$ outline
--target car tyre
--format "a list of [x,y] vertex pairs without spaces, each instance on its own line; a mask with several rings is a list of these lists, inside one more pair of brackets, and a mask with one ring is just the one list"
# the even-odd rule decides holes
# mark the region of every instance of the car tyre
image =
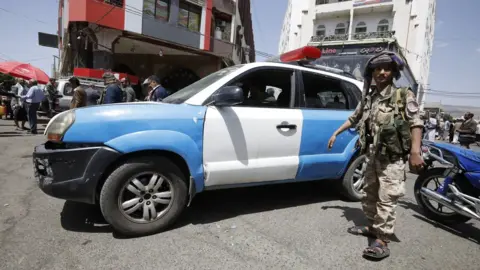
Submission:
[[[166,157],[148,157],[131,159],[122,164],[109,175],[101,189],[99,201],[101,211],[106,221],[112,226],[114,230],[126,236],[143,236],[158,233],[167,229],[176,221],[185,208],[188,200],[188,190],[186,177],[178,167]],[[153,172],[169,180],[169,184],[173,195],[170,202],[169,207],[162,216],[158,219],[149,223],[139,223],[131,220],[127,216],[121,209],[120,200],[124,189],[134,176],[144,172]]]
[[[364,181],[364,175],[366,163],[366,155],[360,155],[353,160],[350,164],[342,180],[341,185],[341,191],[344,196],[349,200],[357,202],[363,198],[364,194],[362,190],[363,184],[360,185],[360,188],[356,188],[355,185],[356,181]],[[363,179],[357,179],[359,175],[359,170],[361,173],[360,177],[363,177]]]

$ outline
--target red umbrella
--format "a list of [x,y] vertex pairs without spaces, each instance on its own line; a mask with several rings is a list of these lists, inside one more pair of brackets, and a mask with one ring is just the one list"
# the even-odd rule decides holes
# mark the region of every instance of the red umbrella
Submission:
[[0,73],[8,74],[15,77],[19,77],[27,80],[34,79],[43,84],[47,84],[49,80],[49,76],[44,72],[38,68],[26,63],[12,61],[10,62],[0,62]]

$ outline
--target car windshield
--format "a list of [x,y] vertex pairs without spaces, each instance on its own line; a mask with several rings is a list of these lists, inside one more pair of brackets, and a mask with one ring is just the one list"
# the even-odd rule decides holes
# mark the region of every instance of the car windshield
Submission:
[[228,67],[220,70],[207,76],[188,86],[176,92],[162,100],[162,102],[166,103],[179,104],[184,102],[195,95],[200,92],[207,87],[216,82],[222,78],[235,71],[242,67],[244,65],[235,65],[237,66]]

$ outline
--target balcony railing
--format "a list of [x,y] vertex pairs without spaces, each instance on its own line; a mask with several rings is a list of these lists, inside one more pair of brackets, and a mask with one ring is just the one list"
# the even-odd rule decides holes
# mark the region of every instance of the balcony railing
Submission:
[[[374,39],[393,38],[395,33],[395,31],[385,31],[383,32],[376,32],[360,33],[356,33],[352,34],[352,40],[359,40]],[[348,40],[348,34],[344,34],[338,35],[339,34],[335,35],[330,35],[312,36],[310,42],[318,42],[339,41],[343,41]]]
[[338,34],[334,35],[328,35],[312,36],[311,41],[311,42],[315,42],[334,41],[341,41],[348,40],[348,34]]
[[228,41],[220,39],[216,39],[215,37],[211,37],[211,51],[215,54],[223,57],[232,58],[232,55],[234,51],[234,48],[235,44],[231,43]]
[[330,4],[344,2],[353,1],[351,0],[316,0],[316,3],[314,4],[319,5]]
[[123,7],[124,3],[124,0],[100,0],[100,2],[103,1],[105,3],[118,7]]

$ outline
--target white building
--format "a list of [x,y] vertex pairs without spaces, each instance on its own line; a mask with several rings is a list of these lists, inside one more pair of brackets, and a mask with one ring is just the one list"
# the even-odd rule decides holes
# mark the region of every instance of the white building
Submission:
[[371,55],[384,49],[399,51],[406,59],[410,68],[405,77],[417,91],[417,96],[422,108],[425,101],[425,89],[428,85],[430,62],[433,44],[436,0],[289,0],[280,39],[279,54],[307,45],[316,46],[322,48],[324,57],[322,64],[333,65],[350,71],[363,68],[362,66]]

